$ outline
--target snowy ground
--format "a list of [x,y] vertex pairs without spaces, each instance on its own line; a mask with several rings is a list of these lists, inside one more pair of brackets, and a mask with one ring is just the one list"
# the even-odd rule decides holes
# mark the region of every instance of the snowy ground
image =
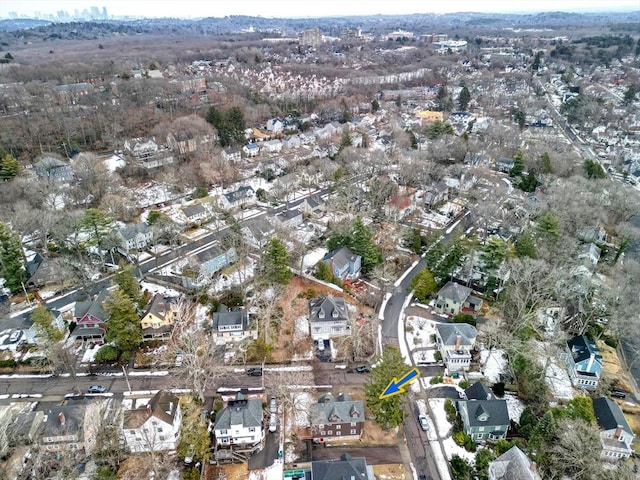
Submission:
[[294,407],[293,411],[288,412],[286,416],[286,423],[285,428],[286,436],[289,437],[292,433],[293,428],[310,426],[308,414],[310,407],[315,401],[310,392],[292,392],[291,395]]
[[267,468],[262,470],[254,470],[249,472],[248,480],[282,480],[283,476],[283,465],[280,460],[276,460],[274,464]]
[[568,372],[562,365],[559,365],[559,361],[554,358],[550,358],[545,373],[545,380],[555,398],[560,399],[569,400],[573,398],[575,394]]
[[409,350],[411,351],[417,348],[426,348],[435,346],[431,336],[435,334],[435,322],[422,317],[414,316],[406,316],[406,327],[410,327],[414,330],[410,332],[405,329],[407,342]]
[[245,265],[240,265],[229,275],[220,275],[213,281],[209,287],[209,293],[212,294],[223,291],[235,285],[240,285],[254,276],[255,264],[254,259],[247,257],[243,260]]
[[[85,350],[82,358],[81,363],[93,363],[95,359],[95,356],[99,350],[103,345],[89,345]],[[104,344],[107,345],[109,344]]]
[[504,399],[506,399],[509,416],[510,419],[518,423],[519,423],[521,414],[525,407],[524,403],[515,395],[511,394],[505,394]]
[[506,372],[507,366],[507,361],[504,357],[504,351],[500,349],[490,349],[492,350],[483,349],[480,353],[480,359],[481,371],[487,380],[492,383],[496,383],[500,381],[500,374]]
[[176,297],[181,296],[181,293],[176,290],[167,287],[152,283],[141,281],[140,286],[143,291],[146,290],[154,294],[158,293],[165,296]]
[[126,164],[125,160],[121,157],[117,155],[113,155],[103,161],[106,168],[110,173],[114,173],[117,169],[125,166]]
[[296,319],[295,324],[295,328],[294,337],[299,339],[303,339],[308,336],[310,331],[309,328],[309,321],[307,315],[302,315]]

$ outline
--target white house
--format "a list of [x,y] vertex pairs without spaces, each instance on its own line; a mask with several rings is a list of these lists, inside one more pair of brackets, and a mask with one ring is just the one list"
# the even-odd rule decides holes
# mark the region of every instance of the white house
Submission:
[[132,452],[142,452],[175,450],[179,442],[180,431],[182,420],[182,415],[178,397],[167,391],[161,390],[152,397],[147,404],[137,407],[134,400],[133,408],[125,411],[123,417],[122,431],[128,449]]
[[234,453],[245,452],[253,452],[261,449],[265,436],[263,425],[262,398],[246,398],[243,394],[239,393],[234,400],[230,400],[225,408],[217,413],[213,429],[215,440],[215,457],[219,460],[234,458]]
[[278,118],[272,118],[267,121],[266,126],[266,130],[273,133],[280,133],[283,131],[284,127],[284,122]]
[[260,151],[260,147],[255,143],[250,143],[243,146],[243,152],[249,157],[254,157],[258,155]]
[[628,458],[634,453],[631,445],[635,436],[624,415],[618,404],[606,397],[601,397],[593,400],[594,413],[600,430],[600,435],[602,447],[601,458],[607,460],[613,461],[623,458]]
[[309,320],[312,339],[317,340],[323,340],[331,338],[350,334],[350,326],[348,309],[344,299],[337,297],[327,296],[309,300]]
[[274,140],[270,140],[263,143],[263,150],[267,152],[268,153],[278,153],[282,150],[283,144],[279,139],[272,139]]
[[449,372],[462,371],[468,370],[471,362],[471,351],[475,344],[477,335],[477,331],[475,327],[471,325],[463,323],[440,323],[436,325],[436,345]]
[[146,223],[141,222],[134,225],[130,225],[123,228],[118,231],[118,235],[121,239],[124,248],[127,252],[131,250],[140,250],[145,248],[151,241],[153,237],[153,232]]

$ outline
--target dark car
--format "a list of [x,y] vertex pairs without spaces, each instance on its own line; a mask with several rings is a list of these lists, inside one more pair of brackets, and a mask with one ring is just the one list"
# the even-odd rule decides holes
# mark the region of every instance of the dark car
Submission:
[[618,389],[612,389],[611,392],[611,397],[623,399],[624,398],[626,398],[626,392],[622,390]]
[[262,368],[258,367],[255,367],[247,369],[247,374],[250,376],[262,376],[263,374]]
[[369,367],[365,365],[362,365],[355,368],[356,372],[361,373],[366,373],[370,372],[370,368]]
[[419,476],[419,480],[428,480],[428,477],[426,475],[422,474],[420,475]]
[[101,385],[91,385],[88,389],[88,393],[105,393],[106,391],[106,387]]

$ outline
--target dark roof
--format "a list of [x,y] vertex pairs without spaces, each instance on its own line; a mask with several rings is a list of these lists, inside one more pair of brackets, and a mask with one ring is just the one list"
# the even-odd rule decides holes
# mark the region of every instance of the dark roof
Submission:
[[349,316],[347,307],[344,299],[327,295],[326,297],[320,297],[309,301],[309,314],[311,322],[348,320]]
[[607,397],[600,397],[593,400],[593,407],[597,422],[601,430],[614,430],[618,427],[622,427],[627,432],[633,436],[633,432],[625,418],[623,412],[617,404]]
[[43,422],[41,437],[51,437],[77,435],[82,438],[82,427],[84,420],[84,416],[86,408],[86,404],[82,403],[74,403],[69,405],[59,406],[53,406],[46,413],[46,421]]
[[583,335],[574,337],[566,342],[573,358],[575,364],[576,363],[589,359],[592,353],[597,357],[601,357],[598,349],[594,342],[590,341],[586,336]]
[[199,215],[205,213],[206,215],[206,210],[203,206],[199,204],[194,204],[196,205],[190,205],[182,208],[184,215],[188,218]]
[[152,415],[168,424],[173,424],[179,405],[179,400],[177,396],[167,391],[161,390],[152,397],[149,403],[152,410]]
[[142,318],[146,317],[150,313],[151,313],[160,318],[165,319],[173,313],[172,305],[177,305],[178,301],[178,297],[171,297],[162,295],[158,293],[159,294],[155,294],[148,306],[148,307]]
[[54,262],[38,253],[37,253],[31,261],[26,264],[27,278],[27,285],[42,286],[59,279],[59,272],[55,267]]
[[[468,400],[470,401],[461,400],[457,402],[458,408],[464,424],[470,427],[491,426],[509,426],[510,420],[506,400],[499,400],[493,399],[491,400]],[[487,419],[482,421],[483,417]]]
[[228,309],[225,305],[221,304],[219,310],[213,314],[212,328],[217,330],[219,326],[238,325],[242,325],[243,330],[247,329],[248,319],[248,315],[247,310],[238,308]]
[[81,337],[94,336],[98,335],[102,336],[106,333],[105,329],[99,327],[85,328],[76,326],[71,333],[71,337]]
[[214,430],[229,430],[232,425],[241,425],[244,427],[261,427],[263,418],[262,411],[262,400],[257,398],[244,399],[240,394],[235,401],[230,401],[226,407],[218,412],[215,423]]
[[202,264],[219,257],[225,253],[220,247],[215,245],[199,252],[192,256],[196,261],[197,263]]
[[466,398],[469,400],[488,400],[494,398],[491,390],[479,381],[477,381],[471,386],[464,390]]
[[533,462],[516,446],[514,446],[506,452],[498,457],[495,461],[489,463],[489,477],[495,480],[540,480],[541,478],[535,469]]
[[301,214],[300,210],[296,209],[291,209],[293,210],[286,210],[279,213],[275,216],[282,222],[285,222],[292,219],[300,216]]
[[361,457],[357,458],[353,458],[348,454],[344,453],[339,460],[331,460],[313,461],[311,465],[311,476],[313,480],[368,480],[367,466],[365,458]]
[[458,303],[464,302],[471,293],[471,289],[465,286],[450,281],[443,287],[442,287],[438,293],[438,296],[452,300]]
[[267,219],[266,217],[257,217],[250,220],[245,223],[243,228],[250,232],[253,237],[258,241],[260,241],[264,238],[269,237],[275,232],[275,229]]
[[103,289],[94,300],[76,302],[74,312],[74,318],[79,319],[84,318],[88,313],[99,319],[105,321],[106,319],[106,314],[103,309],[102,305],[105,300],[108,293],[108,289]]
[[348,394],[341,394],[334,400],[329,394],[319,398],[317,403],[312,404],[310,411],[311,425],[360,422],[365,422],[364,403],[360,400],[352,400]]
[[348,264],[356,261],[358,255],[354,254],[348,247],[339,247],[327,253],[323,258],[323,262],[327,263],[331,262],[335,265],[340,269],[344,268]]
[[236,202],[252,196],[254,192],[251,186],[240,186],[237,190],[223,194],[229,203],[234,203]]

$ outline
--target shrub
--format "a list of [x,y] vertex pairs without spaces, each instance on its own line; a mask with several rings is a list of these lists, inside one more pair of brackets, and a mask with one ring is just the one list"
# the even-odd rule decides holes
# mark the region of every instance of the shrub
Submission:
[[435,384],[439,384],[443,382],[443,377],[441,376],[435,376],[430,379],[430,384],[434,385]]
[[505,383],[503,382],[498,382],[493,385],[492,389],[495,395],[500,398],[504,396],[505,392]]
[[463,380],[459,382],[459,387],[463,389],[465,389],[469,387],[470,385],[468,381],[467,380]]
[[613,348],[617,348],[618,344],[618,343],[617,339],[611,336],[605,336],[604,339],[604,343],[609,346]]
[[208,190],[206,187],[200,186],[195,189],[193,196],[195,198],[203,198],[207,196],[208,194]]
[[410,332],[409,333],[414,331],[414,329],[412,325],[407,325],[405,329],[406,332]]
[[434,358],[437,362],[441,362],[442,360],[442,356],[441,352],[437,351],[434,354]]
[[99,349],[95,356],[95,361],[98,363],[112,363],[116,361],[119,357],[121,353],[120,349],[114,346],[110,345],[105,345]]
[[4,360],[0,360],[0,368],[14,368],[17,366],[17,362],[13,359],[6,359]]

